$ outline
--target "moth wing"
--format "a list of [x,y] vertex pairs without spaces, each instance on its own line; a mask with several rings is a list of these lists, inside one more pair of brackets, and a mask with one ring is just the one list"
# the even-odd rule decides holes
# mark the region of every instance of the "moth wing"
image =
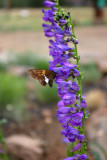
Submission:
[[45,78],[43,74],[43,72],[44,70],[31,69],[28,71],[32,78],[39,80],[39,81],[42,86],[46,86],[47,83],[45,82]]
[[40,83],[42,86],[46,86],[47,82],[51,88],[53,85],[53,79],[55,78],[56,74],[55,72],[48,70],[43,70],[35,69],[31,69],[28,71],[32,78],[33,76],[34,79],[38,79]]
[[28,72],[31,76],[32,77],[35,79],[38,79],[39,80],[42,75],[43,77],[43,72],[44,71],[35,69],[31,69],[29,70],[28,71]]
[[48,83],[51,88],[53,85],[53,79],[50,79]]
[[53,81],[56,75],[56,73],[52,71],[48,71],[46,72],[46,76],[49,80],[48,83],[51,88],[53,85]]
[[46,84],[45,79],[43,75],[42,77],[41,77],[38,79],[40,83],[42,86],[46,86],[47,82]]

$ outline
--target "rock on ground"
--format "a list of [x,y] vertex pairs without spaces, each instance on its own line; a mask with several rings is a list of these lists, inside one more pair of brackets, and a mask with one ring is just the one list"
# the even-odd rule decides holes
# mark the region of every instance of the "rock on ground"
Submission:
[[14,158],[17,157],[17,159],[26,160],[40,160],[44,152],[43,148],[42,148],[44,144],[42,140],[38,139],[34,139],[26,135],[16,134],[18,135],[13,135],[7,138],[6,138],[5,142],[6,140],[6,145],[7,151],[9,155],[13,155]]

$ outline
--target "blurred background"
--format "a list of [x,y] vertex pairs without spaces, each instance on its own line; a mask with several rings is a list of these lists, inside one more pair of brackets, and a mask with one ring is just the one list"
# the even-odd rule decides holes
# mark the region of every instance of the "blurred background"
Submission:
[[[39,69],[48,69],[48,61],[52,58],[49,56],[48,39],[44,35],[42,28],[42,6],[43,0],[0,0],[0,119],[6,118],[7,122],[2,124],[3,133],[5,137],[6,146],[9,157],[13,160],[63,160],[66,156],[66,146],[62,143],[60,134],[61,126],[56,118],[57,104],[58,100],[56,87],[55,83],[53,88],[43,87],[37,81],[32,79],[27,73],[28,69],[34,68]],[[89,153],[92,157],[89,159],[106,160],[107,158],[107,101],[106,97],[107,91],[107,0],[61,0],[60,2],[63,7],[67,8],[68,12],[72,8],[71,14],[75,27],[75,32],[79,41],[78,47],[78,51],[81,58],[80,62],[81,66],[81,70],[83,73],[83,77],[82,86],[83,92],[87,97],[88,109],[91,115],[86,121],[86,134],[88,141]]]

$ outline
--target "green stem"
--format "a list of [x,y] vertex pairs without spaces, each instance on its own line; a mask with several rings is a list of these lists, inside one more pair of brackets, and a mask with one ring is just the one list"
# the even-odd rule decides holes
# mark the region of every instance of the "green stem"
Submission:
[[59,12],[59,0],[56,0],[57,4],[57,6],[56,6]]
[[[82,89],[81,85],[82,77],[82,72],[81,74],[80,70],[79,61],[80,59],[78,55],[77,44],[74,43],[75,54],[78,67],[79,72],[80,72],[80,76],[77,78],[79,87],[79,88],[80,102],[82,99]],[[82,109],[82,110],[84,113],[82,121],[82,130],[80,130],[80,133],[84,135],[84,128],[85,114],[85,109]],[[74,24],[72,23],[71,14],[70,17],[70,22],[72,29],[72,34],[75,39],[76,39],[75,33],[74,30]],[[81,152],[84,153],[85,151],[84,150],[84,145],[82,145],[83,147],[81,148]],[[84,144],[84,140],[83,143],[81,144]]]
[[1,146],[3,150],[4,154],[3,152],[3,160],[8,160],[8,156],[7,156],[5,144],[3,135],[1,125],[0,123],[0,138]]

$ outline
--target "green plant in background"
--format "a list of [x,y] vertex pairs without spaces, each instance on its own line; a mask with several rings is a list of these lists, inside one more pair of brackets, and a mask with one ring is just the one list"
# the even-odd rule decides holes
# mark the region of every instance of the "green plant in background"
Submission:
[[[26,91],[26,80],[24,78],[18,77],[11,75],[3,73],[0,73],[0,107],[1,113],[0,113],[3,117],[4,112],[5,114],[6,109],[10,111],[12,110],[13,114],[15,111],[19,113],[20,111],[20,114],[23,109],[24,109],[24,105],[21,104],[25,104],[24,103],[24,98]],[[21,105],[20,109],[19,107],[20,103]]]
[[[3,119],[1,120],[0,121],[0,142],[1,146],[0,151],[0,160],[10,160],[9,159],[7,155],[5,144],[5,142],[2,131],[2,124],[7,122],[5,121],[7,120]],[[2,158],[3,159],[1,159],[1,158]]]
[[[105,160],[107,160],[107,153],[105,149],[106,148],[104,148],[99,144],[95,142],[92,142],[88,145],[90,145],[90,149],[92,154],[93,154],[96,160],[102,160],[100,153],[101,154],[102,152],[103,157],[104,155]],[[93,147],[94,147],[94,148],[93,149]],[[100,152],[99,153],[99,151],[100,151]]]
[[5,72],[8,66],[8,64],[6,63],[1,63],[0,61],[0,71]]
[[33,53],[31,52],[28,52],[20,54],[15,54],[14,52],[13,57],[13,58],[14,59],[10,60],[9,65],[20,65],[28,67],[38,68],[39,69],[44,69],[42,68],[47,69],[48,69],[48,60],[46,59],[40,58]]
[[90,64],[82,65],[80,66],[81,70],[83,73],[83,81],[86,83],[92,83],[98,80],[102,77],[102,73],[100,72],[95,64],[96,63],[88,63]]
[[48,85],[45,87],[44,87],[40,85],[37,84],[40,82],[37,82],[35,83],[36,87],[35,93],[36,99],[39,99],[37,100],[43,103],[53,103],[53,104],[57,102],[58,102],[59,98],[57,95],[57,91],[55,83],[51,89]]

